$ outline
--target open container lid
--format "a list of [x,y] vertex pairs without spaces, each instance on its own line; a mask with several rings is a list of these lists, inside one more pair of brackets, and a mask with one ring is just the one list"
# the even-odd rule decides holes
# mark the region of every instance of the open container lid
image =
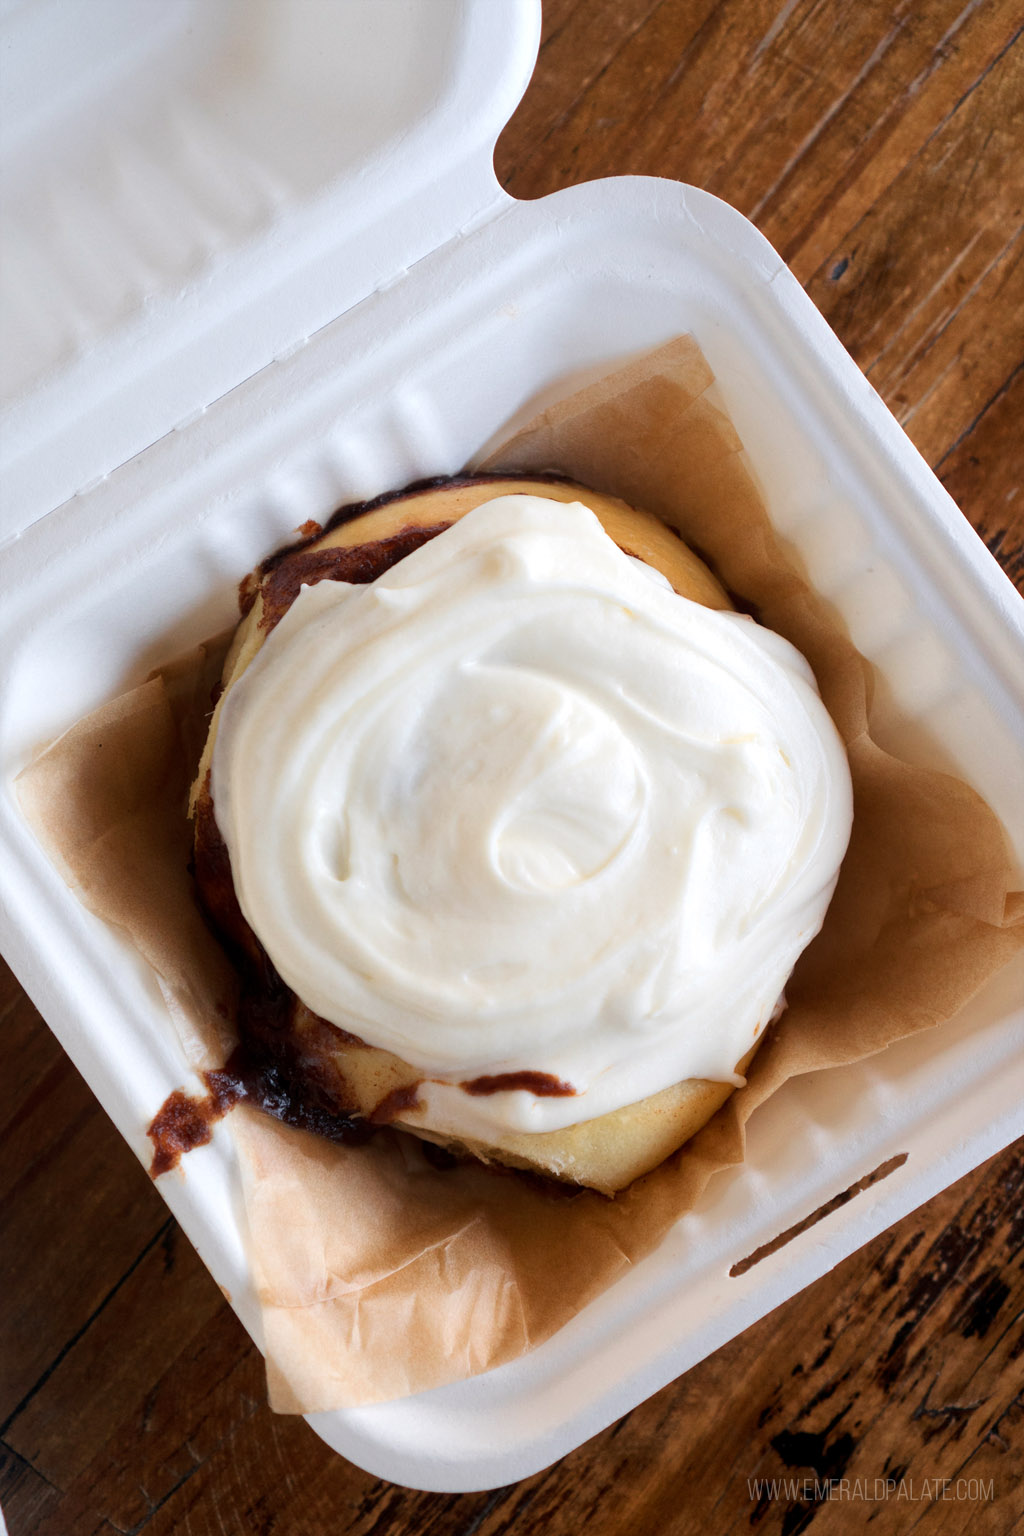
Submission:
[[0,376],[0,470],[6,487],[0,517],[0,542],[20,531],[139,452],[456,235],[488,219],[511,201],[493,176],[493,144],[526,88],[540,40],[540,0],[141,0],[97,0],[70,9],[59,0],[2,0],[5,39],[0,156],[0,324],[7,339]]

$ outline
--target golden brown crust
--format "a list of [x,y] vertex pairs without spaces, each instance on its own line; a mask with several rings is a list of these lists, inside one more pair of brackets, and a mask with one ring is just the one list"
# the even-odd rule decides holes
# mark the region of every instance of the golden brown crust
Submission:
[[[557,501],[585,501],[620,548],[660,570],[681,594],[715,609],[730,607],[728,597],[706,566],[657,518],[557,477],[483,476],[431,484],[378,500],[352,515],[350,509],[291,548],[271,557],[242,585],[244,613],[224,666],[222,698],[239,678],[303,585],[327,578],[367,583],[485,500],[516,493],[540,494]],[[695,1080],[675,1084],[642,1101],[560,1131],[504,1134],[491,1145],[445,1133],[423,1123],[424,1111],[416,1092],[424,1076],[392,1054],[369,1046],[320,1019],[288,994],[287,1029],[290,1060],[302,1060],[321,1085],[332,1084],[341,1112],[355,1112],[375,1123],[390,1121],[454,1152],[535,1171],[613,1194],[656,1165],[698,1131],[729,1096],[731,1085]],[[218,704],[191,797],[196,829],[196,874],[202,900],[250,977],[249,987],[283,987],[239,910],[209,791],[209,769],[219,716]]]

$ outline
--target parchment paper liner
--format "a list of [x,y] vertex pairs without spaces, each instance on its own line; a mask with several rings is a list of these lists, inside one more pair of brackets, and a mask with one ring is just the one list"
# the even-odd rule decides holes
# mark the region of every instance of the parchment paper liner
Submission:
[[[550,409],[490,459],[487,468],[559,470],[658,514],[710,560],[724,582],[806,655],[848,747],[855,786],[855,831],[825,928],[802,958],[788,987],[789,1008],[754,1060],[748,1083],[687,1147],[612,1202],[590,1191],[562,1196],[509,1174],[467,1165],[445,1173],[429,1166],[415,1140],[386,1131],[362,1148],[338,1148],[240,1107],[229,1118],[241,1158],[255,1279],[262,1302],[271,1402],[279,1411],[313,1411],[395,1398],[505,1363],[548,1336],[652,1247],[700,1195],[712,1173],[741,1159],[748,1115],[791,1075],[853,1061],[951,1016],[1024,941],[1022,894],[1007,898],[1009,866],[1000,825],[974,791],[951,777],[899,763],[866,734],[870,671],[827,604],[811,591],[779,546],[729,420],[706,397],[713,376],[693,340],[682,338]],[[23,774],[18,786],[26,812],[88,907],[122,929],[156,969],[191,1064],[220,1066],[229,1043],[234,974],[196,911],[187,869],[190,833],[182,812],[223,648],[214,643],[80,722]]]

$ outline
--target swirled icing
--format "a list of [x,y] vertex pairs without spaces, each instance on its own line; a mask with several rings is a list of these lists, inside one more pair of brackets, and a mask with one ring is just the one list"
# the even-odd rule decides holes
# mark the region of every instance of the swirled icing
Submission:
[[[225,699],[212,760],[212,794],[242,910],[285,982],[316,1013],[414,1065],[439,1121],[478,1136],[494,1129],[551,1130],[599,1115],[688,1077],[737,1082],[736,1067],[768,1021],[797,957],[821,925],[851,831],[851,790],[846,755],[805,661],[788,642],[737,613],[713,611],[676,594],[662,576],[619,550],[587,507],[516,494],[481,505],[367,586],[328,581],[304,589]],[[458,1084],[514,1071],[546,1072],[576,1091],[547,1097],[519,1088],[471,1098]]]

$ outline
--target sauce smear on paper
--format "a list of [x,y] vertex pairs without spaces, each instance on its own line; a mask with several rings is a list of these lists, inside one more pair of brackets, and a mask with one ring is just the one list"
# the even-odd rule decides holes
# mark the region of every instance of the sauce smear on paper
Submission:
[[170,1093],[146,1132],[155,1146],[149,1172],[154,1179],[178,1165],[182,1155],[210,1141],[213,1126],[242,1095],[225,1071],[203,1074],[210,1092],[203,1098],[195,1098],[178,1089]]
[[239,1102],[245,1102],[288,1124],[336,1142],[362,1142],[373,1129],[363,1118],[327,1110],[289,1086],[282,1071],[270,1064],[258,1064],[242,1044],[238,1046],[223,1068],[202,1074],[209,1093],[199,1099],[177,1089],[169,1095],[146,1132],[155,1146],[149,1172],[154,1179],[178,1165],[182,1155],[210,1141],[214,1124]]

